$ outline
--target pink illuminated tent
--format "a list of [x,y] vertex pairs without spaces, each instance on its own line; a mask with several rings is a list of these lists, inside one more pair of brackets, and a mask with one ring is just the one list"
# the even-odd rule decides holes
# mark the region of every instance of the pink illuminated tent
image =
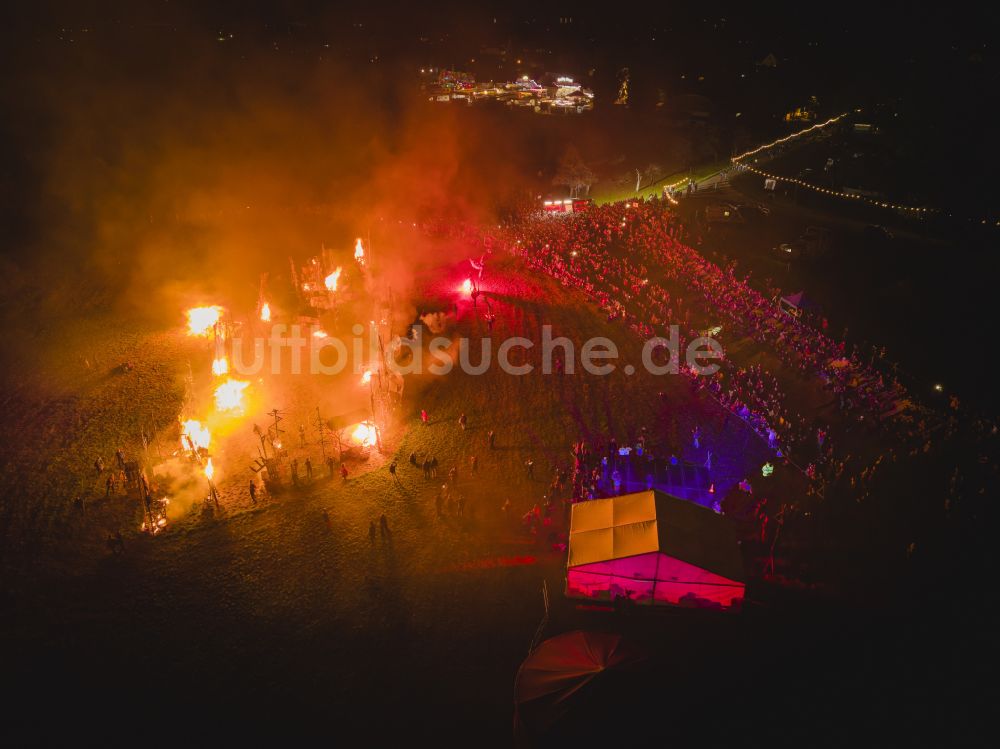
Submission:
[[724,609],[739,608],[744,596],[745,580],[738,537],[729,519],[708,509],[655,490],[605,499],[585,501],[573,506],[569,539],[566,596],[611,601],[621,597],[643,605],[672,605]]

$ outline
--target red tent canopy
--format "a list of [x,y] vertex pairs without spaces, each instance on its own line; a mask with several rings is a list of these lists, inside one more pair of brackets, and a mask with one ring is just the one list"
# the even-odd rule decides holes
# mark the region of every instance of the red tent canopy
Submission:
[[608,679],[608,671],[623,670],[646,659],[639,651],[623,642],[620,635],[587,631],[573,631],[547,640],[540,644],[520,666],[515,684],[516,718],[519,728],[536,733],[543,732],[565,715],[574,705],[578,705],[597,684]]

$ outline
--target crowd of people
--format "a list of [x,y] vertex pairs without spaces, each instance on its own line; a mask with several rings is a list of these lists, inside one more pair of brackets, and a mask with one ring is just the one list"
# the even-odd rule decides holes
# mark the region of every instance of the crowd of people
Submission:
[[[847,352],[844,343],[784,312],[779,305],[737,275],[735,262],[722,269],[685,243],[685,231],[665,200],[628,201],[596,206],[567,218],[536,217],[501,230],[497,239],[536,268],[556,278],[565,286],[578,288],[599,304],[610,320],[618,320],[644,339],[669,336],[671,325],[679,325],[680,349],[705,333],[722,333],[729,341],[747,337],[769,349],[786,366],[806,377],[817,377],[836,397],[838,405],[855,419],[866,415],[875,424],[899,408],[906,396],[898,383],[886,383],[883,377]],[[786,405],[786,394],[776,378],[758,365],[745,368],[726,358],[715,376],[694,376],[693,370],[682,370],[701,388],[749,424],[779,453],[800,453],[804,462],[815,453],[811,443],[811,425]]]

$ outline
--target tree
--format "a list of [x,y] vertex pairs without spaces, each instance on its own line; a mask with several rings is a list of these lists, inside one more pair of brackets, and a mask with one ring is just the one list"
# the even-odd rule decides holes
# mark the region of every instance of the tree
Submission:
[[642,182],[647,181],[651,183],[661,176],[663,172],[662,168],[659,164],[651,163],[644,169],[635,169],[636,177],[635,193],[640,191]]
[[590,186],[598,180],[593,171],[586,165],[577,149],[573,145],[569,145],[564,153],[552,182],[555,185],[564,185],[568,187],[572,197],[577,197],[584,188],[589,195]]

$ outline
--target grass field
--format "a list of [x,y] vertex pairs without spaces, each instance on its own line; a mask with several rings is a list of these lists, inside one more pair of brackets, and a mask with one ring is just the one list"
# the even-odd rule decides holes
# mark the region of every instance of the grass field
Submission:
[[683,188],[688,179],[699,182],[730,166],[729,160],[716,162],[700,165],[689,172],[678,172],[656,180],[650,184],[644,180],[638,192],[634,190],[634,183],[631,188],[625,187],[617,187],[612,183],[599,182],[591,189],[591,196],[595,202],[600,204],[615,202],[632,198],[644,199],[655,196],[660,197],[665,186],[677,183],[678,188]]

